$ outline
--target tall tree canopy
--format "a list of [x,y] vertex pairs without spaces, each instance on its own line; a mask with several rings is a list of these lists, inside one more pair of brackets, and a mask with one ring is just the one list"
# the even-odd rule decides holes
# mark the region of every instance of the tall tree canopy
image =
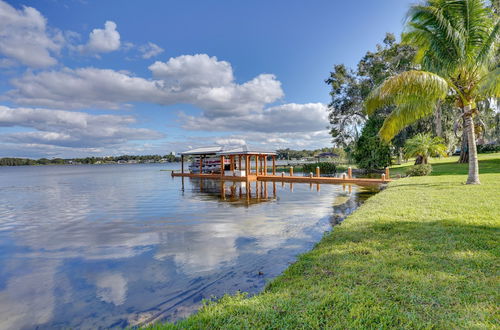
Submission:
[[419,119],[430,115],[435,111],[438,100],[443,99],[448,95],[453,95],[456,105],[462,109],[469,145],[469,171],[468,184],[479,184],[475,130],[472,118],[477,111],[477,102],[492,97],[500,97],[500,75],[498,45],[500,30],[498,15],[491,10],[483,0],[428,0],[422,5],[415,5],[410,8],[403,37],[404,43],[413,46],[418,50],[414,61],[421,66],[421,70],[410,70],[388,78],[372,91],[365,102],[367,113],[372,114],[378,109],[392,105],[396,107],[386,119],[379,133],[382,139],[389,141],[403,128]]
[[[366,122],[367,117],[364,111],[363,102],[373,88],[389,77],[412,68],[412,62],[415,52],[413,47],[397,43],[393,34],[387,33],[382,45],[378,45],[375,52],[368,51],[359,62],[356,71],[348,69],[343,64],[335,65],[329,77],[324,81],[332,87],[330,93],[332,100],[329,106],[330,133],[335,146],[346,147],[357,141]],[[388,107],[385,112],[390,112]]]

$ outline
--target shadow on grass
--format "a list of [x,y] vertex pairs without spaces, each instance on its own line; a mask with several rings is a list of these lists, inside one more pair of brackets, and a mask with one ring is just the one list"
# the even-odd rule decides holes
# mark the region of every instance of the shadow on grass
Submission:
[[[459,164],[455,162],[447,163],[433,164],[433,169],[432,176],[451,175],[467,175],[468,171],[468,164]],[[500,173],[500,159],[488,159],[479,161],[479,170],[480,174],[495,173]]]

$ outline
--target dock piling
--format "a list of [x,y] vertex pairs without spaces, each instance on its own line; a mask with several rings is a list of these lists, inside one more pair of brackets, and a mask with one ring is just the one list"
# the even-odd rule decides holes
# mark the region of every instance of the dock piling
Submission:
[[316,168],[316,177],[320,177],[320,168],[318,165]]

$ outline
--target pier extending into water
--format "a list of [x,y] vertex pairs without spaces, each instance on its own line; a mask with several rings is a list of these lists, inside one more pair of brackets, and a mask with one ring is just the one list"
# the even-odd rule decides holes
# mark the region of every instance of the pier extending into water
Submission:
[[[181,153],[181,172],[171,172],[172,177],[183,177],[200,178],[230,181],[250,182],[257,181],[287,182],[294,183],[338,184],[346,184],[369,185],[386,183],[391,181],[388,167],[380,178],[357,178],[353,177],[351,168],[340,177],[331,177],[321,176],[320,170],[317,166],[315,173],[310,173],[302,176],[294,175],[293,167],[290,167],[289,173],[276,174],[276,154],[272,152],[254,150],[250,150],[246,146],[224,151],[222,147],[210,147],[200,148]],[[197,157],[196,169],[198,173],[189,172],[185,172],[184,167],[184,155]],[[206,173],[204,165],[204,159],[210,159],[220,156],[220,160],[217,166],[216,173],[211,168],[211,173]],[[268,163],[269,159],[271,163],[271,167],[269,172]]]

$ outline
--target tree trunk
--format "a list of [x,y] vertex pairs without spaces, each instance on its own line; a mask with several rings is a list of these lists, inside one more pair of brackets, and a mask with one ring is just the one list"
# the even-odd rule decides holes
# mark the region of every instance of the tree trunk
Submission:
[[465,119],[463,119],[463,129],[461,141],[461,145],[460,156],[458,162],[459,163],[468,163],[469,159],[468,154],[468,140],[466,128]]
[[434,113],[434,117],[435,131],[436,136],[441,137],[442,137],[442,123],[441,116],[442,118],[441,102],[438,102],[438,104]]
[[473,123],[472,114],[470,113],[471,109],[470,104],[464,108],[464,113],[465,125],[468,139],[469,161],[468,178],[466,184],[480,184],[479,177],[479,171],[477,153],[475,137],[474,125]]
[[415,165],[423,164],[424,160],[424,157],[420,155],[418,155],[415,160],[414,166]]

